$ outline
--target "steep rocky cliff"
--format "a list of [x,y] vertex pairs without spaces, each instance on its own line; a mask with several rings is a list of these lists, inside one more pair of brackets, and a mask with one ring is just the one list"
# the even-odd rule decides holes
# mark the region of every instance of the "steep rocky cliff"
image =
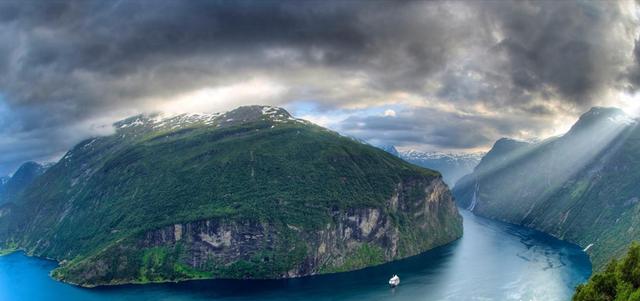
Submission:
[[437,172],[413,166],[382,151],[293,117],[280,108],[251,106],[220,114],[166,118],[139,116],[117,123],[115,135],[83,141],[43,175],[17,200],[0,208],[0,244],[6,249],[23,249],[32,254],[57,259],[62,265],[53,274],[55,278],[85,286],[172,281],[207,278],[283,278],[353,270],[413,255],[457,239],[462,233],[461,220],[448,189]]
[[[55,273],[56,277],[71,282],[92,285],[223,277],[228,278],[272,278],[295,277],[353,270],[418,254],[435,246],[445,244],[462,233],[457,212],[446,185],[439,179],[435,179],[426,187],[421,183],[399,183],[395,192],[383,208],[356,208],[344,209],[332,208],[328,213],[331,219],[319,229],[304,229],[291,224],[252,220],[237,221],[221,218],[174,224],[150,231],[112,246],[86,261],[65,265]],[[424,189],[424,196],[417,199],[412,198],[413,189]]]

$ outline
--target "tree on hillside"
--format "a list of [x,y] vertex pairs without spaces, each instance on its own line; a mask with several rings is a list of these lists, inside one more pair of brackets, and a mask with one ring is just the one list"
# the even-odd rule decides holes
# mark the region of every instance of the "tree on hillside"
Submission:
[[607,266],[604,271],[594,274],[586,284],[579,285],[573,298],[574,301],[640,301],[640,245],[634,242],[629,249],[625,257],[619,261],[614,259]]

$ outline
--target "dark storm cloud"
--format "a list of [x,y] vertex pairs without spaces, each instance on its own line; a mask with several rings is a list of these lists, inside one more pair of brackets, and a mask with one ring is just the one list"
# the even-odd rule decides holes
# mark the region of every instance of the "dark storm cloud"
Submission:
[[[490,142],[489,138],[485,136],[484,126],[475,121],[471,121],[452,114],[443,114],[434,110],[421,110],[411,114],[405,115],[401,114],[397,117],[381,116],[353,117],[346,119],[341,125],[340,130],[344,132],[368,141],[383,142],[397,146],[416,145],[425,144],[440,149],[461,149],[470,148]],[[398,126],[401,122],[404,126]]]
[[[410,9],[411,3],[367,2],[305,2],[303,6],[295,2],[255,1],[160,1],[150,5],[145,1],[107,1],[35,2],[0,2],[1,19],[3,43],[0,86],[12,106],[27,106],[54,103],[58,114],[46,119],[22,119],[26,127],[39,126],[43,121],[68,122],[89,117],[106,109],[120,108],[143,97],[171,95],[209,85],[219,85],[245,78],[253,73],[267,72],[277,76],[288,69],[318,66],[343,70],[388,71],[372,74],[386,84],[400,87],[410,82],[406,77],[423,77],[442,64],[452,45],[446,44],[446,33],[436,20],[413,22]],[[270,55],[269,50],[284,50],[285,56]],[[393,35],[404,35],[408,38],[396,44]],[[423,38],[441,46],[431,47],[421,42]],[[408,35],[419,31],[420,35],[412,38]]]
[[632,91],[637,91],[640,87],[640,36],[635,42],[634,49],[633,53],[634,65],[629,67],[626,76],[629,81],[627,88]]
[[[419,122],[406,129],[407,125],[368,121],[369,127],[382,126],[391,132],[399,144],[411,142],[453,148],[467,148],[489,145],[496,135],[524,129],[536,131],[539,127],[514,121],[508,122],[499,114],[489,118],[477,111],[477,106],[500,113],[519,112],[521,121],[529,114],[551,118],[556,114],[579,111],[595,102],[606,89],[637,84],[639,77],[631,65],[635,25],[623,2],[565,2],[485,1],[452,2],[403,1],[106,1],[0,1],[0,96],[0,126],[0,150],[7,152],[0,161],[0,173],[14,167],[19,161],[47,155],[10,153],[12,149],[38,148],[53,155],[97,130],[99,122],[108,122],[129,114],[152,110],[178,95],[203,88],[228,86],[257,78],[265,78],[283,86],[285,91],[268,102],[283,105],[301,99],[315,99],[321,111],[343,107],[364,107],[397,100],[398,95],[408,95],[420,110],[426,106],[435,115],[449,115],[429,106],[429,102],[448,103],[464,115],[442,120],[441,127],[419,130],[432,124]],[[423,104],[416,103],[415,99],[429,99]]]
[[630,30],[635,26],[616,3],[595,1],[589,2],[547,1],[520,2],[509,5],[502,3],[493,3],[483,6],[483,11],[502,30],[503,38],[498,44],[498,50],[507,54],[509,64],[505,67],[514,86],[525,91],[543,91],[552,88],[565,99],[578,103],[591,103],[600,90],[615,83],[628,54],[628,37],[619,31]]
[[535,117],[530,117],[524,120],[517,116],[506,114],[499,116],[470,116],[455,112],[446,112],[441,110],[429,108],[412,109],[400,111],[394,116],[353,116],[340,123],[339,130],[362,139],[378,143],[386,143],[398,146],[428,145],[435,149],[471,149],[494,142],[496,137],[513,137],[518,135],[519,125],[524,122],[531,122],[534,128],[542,129],[546,126]]
[[[633,44],[633,33],[637,31],[637,21],[621,2],[591,1],[513,1],[477,1],[469,2],[478,12],[478,24],[489,32],[490,37],[479,42],[481,51],[473,53],[474,62],[461,65],[459,69],[445,74],[441,80],[443,84],[438,96],[453,99],[476,101],[481,100],[496,107],[525,105],[534,100],[557,100],[565,102],[581,110],[597,102],[607,89],[620,87],[625,80],[620,78],[628,66]],[[468,72],[474,72],[481,80],[464,78]]]
[[[37,102],[75,101],[102,105],[109,104],[105,99],[127,101],[141,96],[170,93],[176,90],[188,90],[224,73],[242,72],[245,68],[281,62],[266,62],[260,50],[278,46],[300,48],[306,52],[316,45],[335,57],[344,57],[343,49],[356,50],[362,47],[362,36],[352,28],[349,12],[332,14],[330,9],[314,5],[301,7],[292,4],[265,1],[249,2],[162,1],[152,5],[145,1],[110,2],[106,1],[83,2],[17,3],[2,3],[1,11],[12,11],[3,23],[7,31],[15,36],[18,44],[5,44],[14,49],[9,74],[2,83],[8,93],[7,99],[22,104]],[[131,76],[132,83],[122,82],[122,77]],[[338,61],[328,54],[326,61]]]

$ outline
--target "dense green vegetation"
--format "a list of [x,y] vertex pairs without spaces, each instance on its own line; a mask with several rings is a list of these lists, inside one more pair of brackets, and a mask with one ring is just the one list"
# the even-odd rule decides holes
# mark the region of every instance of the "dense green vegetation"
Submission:
[[[506,139],[498,141],[472,174],[459,181],[453,190],[457,200],[464,208],[473,207],[474,213],[488,217],[535,228],[585,247],[592,244],[588,252],[596,269],[604,268],[608,260],[622,255],[632,240],[640,239],[640,201],[640,128],[619,110],[608,108],[595,108],[583,115],[566,135],[535,143],[524,143]],[[477,201],[474,208],[472,204],[475,195]]]
[[0,256],[6,255],[15,252],[17,249],[17,244],[13,243],[7,243],[1,248],[0,249]]
[[578,286],[575,294],[573,298],[574,301],[635,301],[640,300],[640,245],[633,243],[624,257],[618,261],[615,259],[609,262],[604,270],[593,275],[588,283]]
[[363,244],[357,249],[353,252],[347,256],[346,260],[344,261],[342,265],[336,266],[324,267],[322,271],[324,273],[333,273],[340,272],[349,271],[363,267],[375,265],[379,264],[384,263],[385,260],[383,251],[380,247],[367,244]]
[[[33,254],[66,261],[55,273],[54,277],[78,284],[90,277],[99,283],[148,282],[212,277],[245,278],[269,278],[281,275],[300,262],[307,252],[303,236],[291,233],[291,227],[305,232],[321,229],[332,222],[329,212],[358,208],[384,208],[400,182],[429,182],[440,177],[437,172],[413,166],[383,151],[303,121],[291,118],[286,111],[279,109],[265,114],[264,107],[243,107],[219,116],[181,117],[159,122],[150,117],[137,116],[116,124],[117,131],[114,135],[82,141],[16,199],[0,220],[0,246],[7,248],[13,246]],[[252,222],[271,225],[282,241],[273,248],[255,251],[237,262],[222,264],[212,259],[206,266],[195,268],[184,265],[185,249],[179,244],[154,248],[139,245],[138,241],[149,231],[178,223],[185,223],[219,218],[231,222]],[[417,246],[401,245],[402,249],[421,250],[450,241],[461,233],[457,211],[443,218],[452,224],[447,231],[436,233],[425,242],[419,239],[403,240],[406,244],[418,242]],[[412,219],[402,216],[405,228],[411,228]],[[349,267],[365,266],[364,260]],[[377,257],[366,257],[375,263],[379,262]]]
[[[123,242],[117,242],[87,258],[77,259],[64,264],[56,270],[53,276],[58,279],[73,283],[81,283],[88,286],[92,286],[94,282],[105,284],[163,282],[220,277],[236,279],[256,278],[261,279],[278,278],[283,272],[293,268],[304,259],[308,251],[302,237],[295,236],[290,229],[285,226],[278,229],[279,239],[268,247],[246,254],[243,259],[229,263],[223,262],[215,258],[208,258],[203,266],[197,267],[192,267],[186,264],[189,256],[188,247],[184,241],[158,247],[144,247],[139,244],[140,236],[129,237]],[[93,273],[102,266],[108,266],[107,271],[101,271],[99,276],[91,277],[91,283],[84,283],[86,275]]]

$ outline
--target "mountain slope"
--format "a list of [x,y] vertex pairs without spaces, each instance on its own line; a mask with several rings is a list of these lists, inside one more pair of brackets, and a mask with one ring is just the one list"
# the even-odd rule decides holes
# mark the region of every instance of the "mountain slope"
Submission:
[[36,178],[42,174],[43,174],[46,169],[45,167],[35,162],[26,162],[19,167],[18,169],[11,177],[2,179],[0,187],[0,204],[4,203],[16,197]]
[[137,116],[115,123],[116,133],[110,136],[86,140],[72,149],[33,184],[17,202],[0,208],[0,245],[59,260],[63,263],[53,274],[56,278],[86,286],[125,283],[139,283],[204,278],[281,278],[351,270],[413,255],[454,240],[461,235],[461,220],[448,190],[437,172],[415,167],[384,152],[291,116],[283,109],[250,105],[223,114],[205,115],[182,115],[171,118]]
[[635,120],[629,119],[621,110],[610,108],[593,108],[582,116],[566,135],[531,144],[504,140],[498,141],[473,172],[458,182],[453,190],[459,204],[477,214],[535,228],[586,247],[596,268],[601,268],[610,258],[622,255],[632,240],[640,238],[640,230],[637,226],[640,219],[640,185],[640,131]]

